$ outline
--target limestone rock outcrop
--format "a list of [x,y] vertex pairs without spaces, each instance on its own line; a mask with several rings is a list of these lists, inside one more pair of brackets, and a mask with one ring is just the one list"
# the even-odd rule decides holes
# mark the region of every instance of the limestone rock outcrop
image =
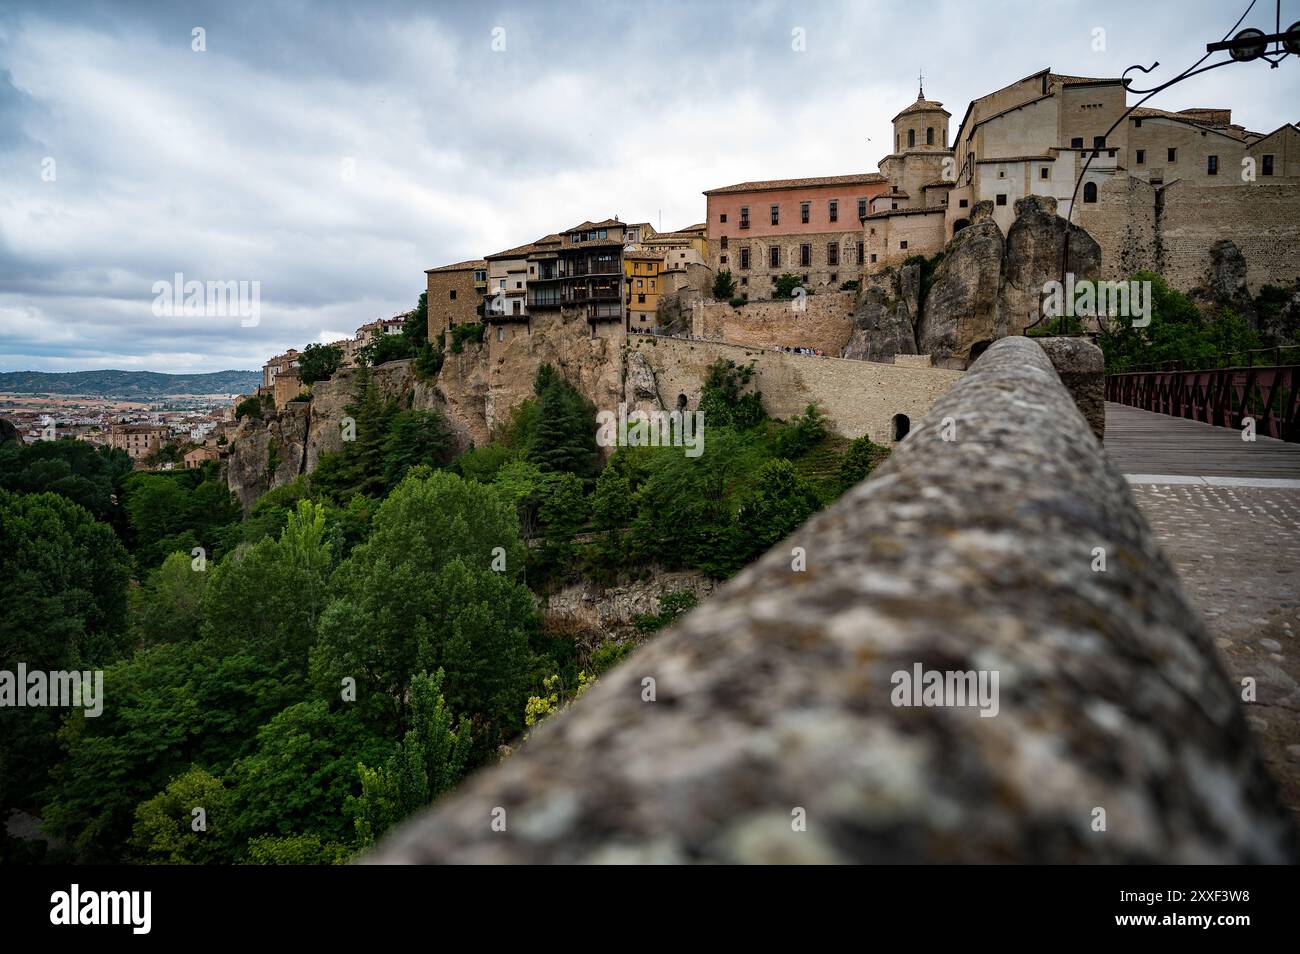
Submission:
[[858,297],[853,315],[853,331],[842,357],[883,362],[891,362],[896,354],[917,354],[915,323],[917,319],[921,269],[915,264],[869,276]]
[[984,200],[975,204],[969,226],[957,233],[947,247],[929,288],[917,335],[920,353],[930,353],[935,367],[965,368],[974,347],[1002,337],[1007,333],[999,311],[1005,240],[992,215],[992,204]]
[[627,356],[627,367],[623,399],[629,414],[634,411],[649,412],[663,409],[654,374],[649,362],[641,351],[630,351]]
[[1003,259],[999,335],[1020,334],[1040,318],[1043,287],[1048,281],[1063,281],[1062,262],[1065,256],[1065,272],[1073,274],[1076,282],[1098,277],[1101,269],[1101,247],[1090,235],[1077,225],[1068,225],[1069,243],[1068,257],[1065,252],[1067,229],[1066,220],[1057,214],[1057,199],[1048,196],[1029,195],[1015,202],[1016,217],[1006,235]]

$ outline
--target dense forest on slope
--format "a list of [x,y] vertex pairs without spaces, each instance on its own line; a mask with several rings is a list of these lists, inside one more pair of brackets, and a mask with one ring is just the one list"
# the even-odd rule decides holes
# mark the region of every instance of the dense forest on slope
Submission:
[[[735,572],[864,475],[885,450],[829,435],[815,407],[790,422],[768,420],[744,368],[721,362],[710,370],[701,403],[707,426],[703,455],[688,457],[681,447],[620,447],[606,458],[596,448],[596,409],[549,366],[538,371],[533,392],[490,443],[459,454],[443,417],[384,400],[366,369],[355,375],[356,440],[322,459],[316,471],[267,494],[243,516],[214,462],[194,471],[134,472],[125,453],[71,441],[0,445],[0,669],[103,670],[103,712],[93,716],[78,708],[0,708],[0,818],[17,810],[37,820],[48,841],[0,836],[5,860],[160,863],[337,863],[348,859],[479,766],[502,757],[537,723],[563,707],[633,648],[631,639],[586,646],[544,622],[539,597],[573,580],[613,582],[661,569],[690,568],[721,579]],[[638,623],[648,635],[691,607],[690,594],[664,593],[658,613]]]

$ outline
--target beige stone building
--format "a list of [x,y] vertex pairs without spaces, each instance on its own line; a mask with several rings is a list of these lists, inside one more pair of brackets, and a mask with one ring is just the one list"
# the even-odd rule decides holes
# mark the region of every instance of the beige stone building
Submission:
[[[872,211],[863,227],[867,273],[897,264],[911,255],[933,255],[970,222],[971,210],[978,201],[992,202],[994,220],[1005,234],[1014,220],[1016,200],[1031,194],[1054,197],[1058,213],[1100,235],[1106,271],[1119,275],[1143,266],[1184,274],[1202,268],[1214,231],[1237,234],[1240,217],[1259,214],[1258,198],[1267,193],[1289,209],[1288,191],[1300,186],[1300,130],[1288,123],[1266,136],[1233,123],[1230,109],[1196,108],[1173,112],[1140,106],[1121,121],[1128,106],[1127,88],[1121,78],[1067,76],[1045,69],[970,101],[949,151],[945,144],[948,113],[923,98],[894,118],[895,153],[879,163],[888,186],[872,200]],[[1165,235],[1158,219],[1174,211],[1171,203],[1183,205],[1171,218],[1192,220],[1190,236]],[[1212,200],[1202,197],[1205,187],[1231,190]],[[1254,196],[1240,190],[1254,185],[1276,187]],[[1214,217],[1197,226],[1196,209]],[[1285,227],[1270,239],[1289,241]],[[1167,257],[1153,250],[1173,249]]]
[[154,455],[160,450],[168,435],[168,428],[156,425],[113,425],[107,435],[106,443],[109,447],[125,450],[132,460],[139,460]]
[[187,452],[184,456],[184,465],[186,469],[196,469],[201,468],[204,463],[210,460],[217,460],[219,457],[219,452],[216,447],[208,446],[203,446]]
[[864,255],[863,272],[899,263],[916,254],[929,254],[928,250],[942,247],[945,242],[948,200],[952,185],[953,153],[948,144],[948,123],[951,115],[940,102],[926,99],[921,87],[916,101],[899,112],[893,119],[894,152],[882,159],[878,165],[888,184],[887,188],[872,198],[863,226]]
[[466,323],[475,323],[482,320],[483,304],[488,288],[488,264],[484,259],[478,259],[427,269],[426,274],[427,283],[426,294],[429,340],[437,342],[451,326]]
[[262,389],[263,393],[273,393],[276,379],[279,375],[296,369],[298,365],[299,353],[296,349],[291,348],[287,352],[275,356],[267,361],[263,367]]

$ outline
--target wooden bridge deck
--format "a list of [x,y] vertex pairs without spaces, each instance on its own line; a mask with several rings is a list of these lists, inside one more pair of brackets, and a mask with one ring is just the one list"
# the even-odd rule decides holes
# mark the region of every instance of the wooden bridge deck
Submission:
[[1242,432],[1107,402],[1104,446],[1112,460],[1125,475],[1170,476],[1280,480],[1300,480],[1300,445],[1257,435],[1253,442],[1242,440]]

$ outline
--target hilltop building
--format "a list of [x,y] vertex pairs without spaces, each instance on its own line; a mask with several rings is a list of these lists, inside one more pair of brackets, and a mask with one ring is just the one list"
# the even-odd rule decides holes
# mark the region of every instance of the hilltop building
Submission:
[[483,313],[483,303],[488,290],[488,263],[481,258],[452,264],[426,270],[426,294],[429,341],[438,341],[450,327],[458,324],[479,322]]
[[770,299],[778,276],[788,273],[800,276],[807,287],[838,287],[843,281],[858,278],[862,256],[862,222],[868,214],[870,201],[888,189],[887,178],[878,172],[826,177],[745,182],[706,191],[707,225],[706,250],[708,265],[715,273],[728,268],[736,279],[739,298]]

